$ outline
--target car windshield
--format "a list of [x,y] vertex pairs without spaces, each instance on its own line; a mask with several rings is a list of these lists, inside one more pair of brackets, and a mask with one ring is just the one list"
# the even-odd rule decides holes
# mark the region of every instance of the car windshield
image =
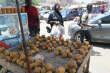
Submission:
[[105,12],[107,13],[101,14],[94,15],[92,19],[90,19],[88,23],[93,23],[95,21],[105,17],[110,15],[110,12]]

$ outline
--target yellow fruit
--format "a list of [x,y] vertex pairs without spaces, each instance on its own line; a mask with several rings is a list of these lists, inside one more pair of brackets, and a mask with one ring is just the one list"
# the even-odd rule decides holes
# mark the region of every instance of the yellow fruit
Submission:
[[41,73],[41,69],[42,71],[41,67],[36,67],[35,66],[34,73]]
[[70,51],[73,52],[74,50],[74,48],[70,48]]
[[56,73],[65,73],[65,68],[61,66],[62,67],[60,67],[56,69]]
[[20,59],[23,60],[27,57],[23,54],[25,53],[21,53]]
[[64,58],[68,57],[67,56],[67,55],[64,51],[62,54],[63,59]]
[[47,71],[49,72],[45,72],[48,73],[52,73],[52,71]]
[[13,58],[12,61],[12,62],[16,62],[17,60],[17,58]]
[[65,63],[64,67],[67,71],[68,68],[68,65],[66,64]]
[[77,64],[76,61],[70,60],[67,64],[68,68],[75,68],[76,69],[77,68]]
[[79,54],[75,54],[74,58],[76,61],[81,60],[82,62],[83,56]]
[[79,48],[79,46],[75,43],[73,43],[74,48]]
[[72,68],[73,69],[69,69],[69,73],[76,73],[76,69]]
[[5,48],[4,47],[0,47],[0,53],[4,52],[5,50]]
[[46,73],[46,70],[44,66],[41,71],[41,73]]
[[48,64],[45,64],[46,71],[53,71],[54,68],[52,64],[46,63]]
[[72,53],[69,53],[68,56],[70,59],[72,57]]
[[33,63],[29,65],[31,66],[30,67],[31,69],[35,67],[35,64]]
[[48,47],[48,51],[52,51],[52,48],[50,47]]
[[27,64],[25,62],[23,66],[26,70],[27,68]]
[[81,46],[81,41],[79,40],[75,42],[77,43],[76,44],[80,46]]
[[55,52],[56,57],[57,56],[60,54],[58,50]]
[[19,64],[21,66],[25,63],[22,61],[20,61]]
[[10,62],[11,61],[11,57],[7,56],[6,55],[5,59]]
[[81,50],[82,48],[86,54],[88,51],[88,47],[86,46],[81,46]]
[[49,40],[51,40],[51,37],[49,36],[46,38]]
[[33,57],[29,57],[29,60],[31,63],[34,62],[34,58]]
[[18,63],[22,60],[17,59],[16,62],[16,64],[20,64]]
[[69,49],[65,49],[67,50],[65,51],[67,55],[71,52],[70,51]]
[[37,53],[39,52],[39,49],[37,48],[33,50]]
[[54,47],[52,47],[51,50],[54,51]]
[[36,51],[35,50],[31,50],[32,55],[36,54]]
[[4,54],[7,56],[11,55],[9,54],[11,53],[7,50],[6,49]]
[[87,48],[90,49],[91,47],[91,45],[88,45]]
[[29,44],[32,44],[32,40],[29,40]]
[[87,46],[89,45],[89,42],[88,41],[84,41],[83,44]]
[[58,45],[61,46],[62,44],[61,40],[60,42],[59,40]]
[[85,49],[79,49],[79,54],[84,55],[87,53],[83,50]]
[[64,46],[67,47],[68,45],[68,43],[66,42],[64,42]]
[[42,60],[38,59],[35,61],[35,66],[40,66],[41,68],[43,64]]
[[46,49],[47,48],[44,44],[42,47],[42,49]]
[[62,48],[58,48],[58,51],[61,52],[62,52]]

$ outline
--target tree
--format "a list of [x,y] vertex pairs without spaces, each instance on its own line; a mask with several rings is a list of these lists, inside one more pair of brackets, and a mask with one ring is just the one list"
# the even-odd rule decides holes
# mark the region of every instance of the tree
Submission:
[[39,0],[32,0],[32,4],[37,5],[39,5]]

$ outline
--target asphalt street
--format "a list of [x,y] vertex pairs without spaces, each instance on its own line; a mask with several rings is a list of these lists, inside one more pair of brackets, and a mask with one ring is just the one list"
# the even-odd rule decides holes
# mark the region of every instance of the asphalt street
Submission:
[[[90,58],[90,70],[89,68],[90,72],[91,73],[110,73],[110,57],[109,59],[110,55],[110,45],[101,43],[94,43],[93,47],[93,51]],[[47,21],[41,20],[40,29],[41,32],[39,33],[42,35],[47,35],[48,37],[49,33],[47,33],[46,26],[48,26],[50,25],[45,22]],[[65,38],[68,39],[69,39],[68,32],[68,25],[72,23],[74,21],[66,21],[65,23],[64,21],[65,33]]]

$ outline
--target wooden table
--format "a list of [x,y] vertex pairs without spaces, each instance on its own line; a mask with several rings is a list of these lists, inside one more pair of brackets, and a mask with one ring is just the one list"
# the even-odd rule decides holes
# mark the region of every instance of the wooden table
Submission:
[[90,56],[92,52],[92,49],[90,49],[88,53],[85,57],[82,64],[80,66],[76,73],[89,73],[89,68],[90,60]]
[[[1,65],[9,70],[10,70],[14,73],[25,73],[26,71],[22,68],[18,66],[15,64],[7,62],[5,59],[0,59],[0,65]],[[91,48],[88,53],[85,57],[82,64],[80,66],[76,73],[85,73],[89,73],[89,67],[90,61],[90,57],[92,50]],[[84,71],[85,69],[85,72]]]
[[0,65],[1,65],[8,70],[12,71],[14,73],[25,73],[25,70],[18,66],[12,63],[7,62],[5,59],[0,59]]

